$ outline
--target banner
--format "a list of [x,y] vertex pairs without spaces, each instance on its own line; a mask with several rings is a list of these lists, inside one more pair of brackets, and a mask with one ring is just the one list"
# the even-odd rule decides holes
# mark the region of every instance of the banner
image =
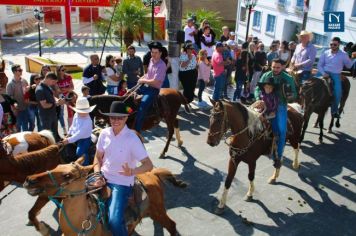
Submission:
[[0,3],[2,5],[17,5],[38,6],[65,6],[70,3],[71,6],[76,7],[84,6],[87,7],[109,7],[113,5],[110,3],[114,2],[110,0],[1,0]]

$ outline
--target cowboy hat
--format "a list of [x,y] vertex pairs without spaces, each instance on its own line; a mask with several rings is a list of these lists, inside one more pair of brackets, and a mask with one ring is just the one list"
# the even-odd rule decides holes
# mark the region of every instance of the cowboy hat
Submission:
[[110,112],[108,113],[103,113],[100,111],[101,114],[106,116],[113,117],[121,117],[128,116],[134,113],[134,110],[123,102],[121,101],[113,101],[110,107]]
[[299,33],[301,34],[297,34],[298,37],[303,36],[307,36],[305,35],[311,36],[314,34],[311,32],[305,31],[307,30],[303,30]]
[[75,107],[71,106],[69,106],[71,109],[78,113],[90,113],[94,109],[96,105],[92,106],[89,105],[89,101],[85,97],[81,97],[76,101],[76,105]]

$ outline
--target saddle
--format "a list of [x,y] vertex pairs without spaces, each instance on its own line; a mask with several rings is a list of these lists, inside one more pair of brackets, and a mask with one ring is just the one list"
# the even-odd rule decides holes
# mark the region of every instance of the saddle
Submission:
[[[166,117],[169,115],[170,107],[169,109],[169,104],[167,100],[166,96],[161,95],[159,94],[154,100],[152,105],[145,116],[145,119],[153,120],[155,125],[157,125],[160,121],[160,117]],[[142,95],[135,95],[134,98],[134,102],[138,107],[140,104],[142,99]]]

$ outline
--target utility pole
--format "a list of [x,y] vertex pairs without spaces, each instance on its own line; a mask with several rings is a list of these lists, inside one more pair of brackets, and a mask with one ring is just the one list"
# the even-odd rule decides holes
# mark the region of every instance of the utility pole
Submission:
[[179,85],[178,81],[179,63],[180,49],[180,45],[177,41],[177,35],[178,31],[182,29],[182,0],[165,0],[168,11],[167,34],[168,32],[168,49],[169,59],[171,63],[172,71],[170,82],[170,87],[178,89]]
[[307,21],[309,8],[309,0],[304,0],[304,6],[303,13],[303,17],[302,30],[305,30],[306,28]]

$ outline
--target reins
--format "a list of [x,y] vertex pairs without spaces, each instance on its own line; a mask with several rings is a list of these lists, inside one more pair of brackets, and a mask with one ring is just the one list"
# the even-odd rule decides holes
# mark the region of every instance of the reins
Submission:
[[126,98],[122,101],[120,102],[125,103],[128,99],[129,98],[133,95],[134,95],[134,93],[144,84],[139,84],[139,83],[137,84],[133,87],[127,91],[127,95],[128,94]]

